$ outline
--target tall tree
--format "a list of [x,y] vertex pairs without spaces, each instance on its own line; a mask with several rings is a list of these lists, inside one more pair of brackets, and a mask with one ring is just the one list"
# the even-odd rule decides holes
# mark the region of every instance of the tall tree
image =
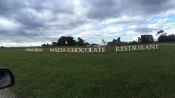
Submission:
[[79,37],[78,38],[77,45],[80,46],[84,46],[85,44],[83,39]]
[[174,34],[170,35],[168,35],[162,34],[164,35],[160,35],[158,38],[158,42],[175,42],[175,35]]
[[74,38],[69,36],[70,37],[65,38],[67,39],[66,42],[67,40],[67,45],[70,46],[75,46],[76,44],[76,40],[75,42]]
[[163,35],[164,34],[168,34],[163,30],[159,30],[156,35],[157,36]]
[[59,47],[60,46],[75,46],[76,44],[76,42],[73,37],[67,36],[69,37],[63,36],[59,38],[57,43]]
[[57,46],[57,42],[52,42],[51,46]]
[[154,41],[154,39],[152,35],[141,35],[141,43],[145,44],[148,43],[153,43]]

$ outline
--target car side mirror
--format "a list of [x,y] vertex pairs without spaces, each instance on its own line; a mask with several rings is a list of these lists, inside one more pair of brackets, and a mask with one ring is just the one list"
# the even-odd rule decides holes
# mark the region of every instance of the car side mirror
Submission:
[[12,71],[8,70],[10,69],[4,68],[0,68],[0,89],[6,88],[11,86],[14,85],[15,81],[14,75],[13,75]]

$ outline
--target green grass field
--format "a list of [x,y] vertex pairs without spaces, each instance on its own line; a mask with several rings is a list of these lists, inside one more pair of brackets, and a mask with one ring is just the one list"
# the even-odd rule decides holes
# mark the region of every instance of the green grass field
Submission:
[[43,53],[30,53],[24,52],[24,49],[0,49],[0,65],[12,69],[15,75],[16,79],[16,83],[14,89],[14,91],[19,98],[167,98],[171,98],[175,97],[175,45],[171,45],[167,46],[160,46],[160,49],[156,51],[147,51],[115,53],[116,52],[90,54],[72,53],[68,54],[64,53],[51,53],[47,52]]

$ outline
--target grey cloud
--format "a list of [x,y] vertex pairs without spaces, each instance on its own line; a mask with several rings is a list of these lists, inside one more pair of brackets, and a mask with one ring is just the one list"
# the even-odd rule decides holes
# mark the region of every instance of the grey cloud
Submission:
[[21,25],[22,23],[23,28],[30,29],[36,29],[42,27],[44,27],[44,23],[45,25],[44,21],[43,21],[36,17],[31,14],[33,13],[24,14],[26,13],[18,13],[20,14],[16,15],[17,16],[13,18],[20,23]]
[[94,19],[98,19],[115,18],[120,17],[124,15],[133,16],[146,16],[159,14],[175,8],[174,3],[172,3],[172,0],[86,0],[86,1],[84,0],[84,2],[82,2],[87,9],[88,11],[87,16],[90,18]]
[[[0,17],[4,17],[9,19],[10,20],[14,20],[20,24],[22,26],[18,29],[13,31],[3,30],[3,28],[0,29],[0,34],[2,35],[25,36],[38,36],[39,34],[44,35],[40,33],[45,31],[49,29],[48,23],[52,22],[53,21],[58,21],[59,23],[59,18],[56,16],[60,15],[64,15],[68,14],[70,15],[74,15],[73,5],[72,2],[65,2],[58,0],[51,0],[53,1],[47,0],[0,0]],[[70,22],[66,24],[64,23],[58,25],[54,25],[52,26],[57,27],[57,29],[70,29],[75,27],[82,23],[79,21],[73,20],[75,21],[70,21]],[[51,15],[49,20],[48,17],[46,17],[47,19],[43,16],[38,17],[38,15],[42,14],[42,11],[46,10],[47,10],[51,12]],[[42,30],[44,31],[39,31]]]
[[[137,16],[142,18],[140,20],[136,18],[125,20],[125,19],[104,24],[104,26],[109,26],[117,24],[117,25],[121,25],[121,24],[126,26],[131,25],[147,24],[148,23],[143,23],[146,16],[158,15],[161,13],[175,8],[173,0],[80,0],[81,4],[76,6],[73,4],[74,0],[63,0],[65,1],[57,0],[0,0],[0,18],[4,18],[8,20],[12,20],[12,22],[16,22],[17,26],[19,23],[19,26],[13,30],[9,29],[8,31],[8,25],[5,25],[7,28],[0,28],[0,36],[2,36],[13,41],[20,42],[20,40],[25,40],[25,38],[29,40],[35,40],[39,38],[42,42],[44,39],[53,40],[50,36],[54,36],[55,32],[64,32],[58,35],[76,35],[75,31],[76,32],[85,32],[89,30],[85,26],[90,23],[95,25],[92,28],[92,34],[87,34],[81,35],[86,37],[91,40],[92,40],[94,36],[98,35],[100,31],[104,27],[100,27],[96,30],[95,26],[99,26],[101,22],[106,22],[104,21],[100,21],[105,19],[107,20],[111,18],[119,19],[123,16],[129,16],[133,17]],[[140,32],[151,32],[152,29],[141,27],[131,31]],[[79,11],[84,11],[79,15]],[[98,19],[97,21],[93,19]],[[18,40],[11,40],[16,39]]]
[[0,16],[3,16],[8,17],[13,14],[17,13],[17,10],[18,12],[21,8],[26,7],[18,0],[0,0]]
[[18,14],[18,10],[19,11],[25,8],[31,8],[38,11],[38,12],[46,9],[48,10],[52,10],[53,12],[62,13],[73,13],[73,8],[72,10],[73,5],[72,5],[70,1],[70,3],[66,3],[62,1],[58,0],[51,0],[53,1],[47,0],[0,0],[0,11],[1,15],[8,14],[6,15],[16,14],[14,13]]
[[25,0],[25,4],[29,7],[34,9],[38,11],[41,11],[46,9],[49,10],[53,11],[55,13],[67,13],[72,14],[73,12],[73,8],[72,10],[73,5],[71,1],[69,0],[65,0],[64,2],[60,0],[51,0],[53,1],[47,0]]
[[23,36],[29,37],[40,36],[41,32],[35,31],[31,31],[19,30],[9,31],[0,29],[0,35],[6,36],[6,38],[12,37],[12,36],[25,37]]
[[144,27],[138,27],[137,29],[136,27],[134,31],[140,33],[149,33],[153,31],[158,30],[156,29]]
[[[87,23],[87,20],[85,19],[78,18],[80,19],[75,18],[77,19],[70,19],[64,20],[59,22],[59,19],[57,24],[52,24],[54,25],[50,24],[52,25],[47,24],[47,27],[52,28],[50,27],[55,27],[60,30],[72,30],[77,28],[81,26],[86,23]],[[70,16],[69,18],[71,18]]]
[[102,19],[110,17],[119,17],[121,14],[121,7],[117,1],[118,0],[86,0],[86,1],[84,0],[83,5],[84,3],[84,5],[87,9],[88,10],[87,17],[92,18],[97,18]]
[[125,9],[124,7],[124,14],[136,15],[143,16],[160,14],[160,13],[168,11],[170,9],[175,8],[173,4],[170,2],[173,0],[124,0],[122,3],[122,5],[126,7]]

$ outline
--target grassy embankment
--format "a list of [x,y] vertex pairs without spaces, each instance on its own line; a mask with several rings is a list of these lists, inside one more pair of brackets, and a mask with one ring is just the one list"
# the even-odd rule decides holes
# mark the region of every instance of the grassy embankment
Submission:
[[147,51],[131,52],[115,53],[115,52],[95,54],[80,54],[52,53],[47,52],[41,53],[28,53],[24,52],[24,49],[0,49],[0,65],[12,69],[15,75],[16,79],[16,84],[14,89],[17,96],[21,98],[132,98],[139,98],[143,97],[148,98],[156,98],[165,97],[165,98],[175,96],[175,45],[168,46],[160,46],[160,49],[156,51]]

